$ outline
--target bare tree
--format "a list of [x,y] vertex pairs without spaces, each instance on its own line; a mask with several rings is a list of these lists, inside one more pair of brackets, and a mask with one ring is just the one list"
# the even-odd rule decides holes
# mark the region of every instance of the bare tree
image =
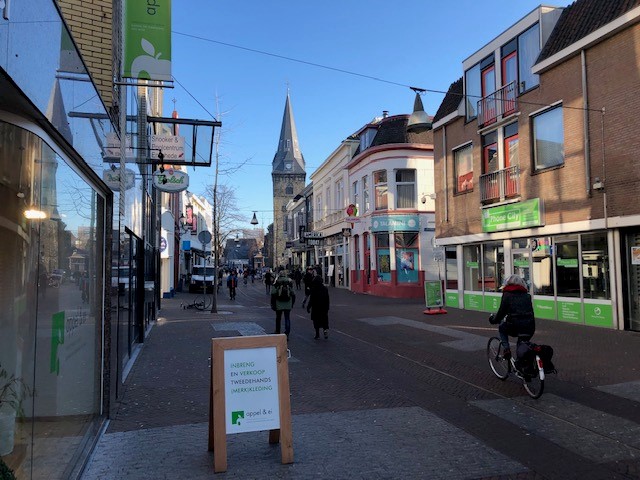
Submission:
[[[217,185],[216,200],[216,216],[213,220],[218,227],[218,245],[216,246],[218,253],[222,252],[227,238],[240,230],[235,227],[239,224],[249,223],[247,218],[239,213],[235,192],[230,186],[223,184]],[[209,201],[213,204],[214,192],[214,187],[210,185],[205,188],[205,195]]]

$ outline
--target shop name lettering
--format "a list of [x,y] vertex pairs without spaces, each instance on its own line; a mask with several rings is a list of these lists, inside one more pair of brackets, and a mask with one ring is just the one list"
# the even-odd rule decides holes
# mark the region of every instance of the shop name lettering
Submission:
[[495,223],[514,222],[519,220],[520,216],[520,212],[506,212],[508,213],[496,214],[492,214],[490,217],[490,221]]
[[88,316],[86,313],[79,313],[81,314],[71,316],[66,319],[65,331],[67,335],[71,336],[75,331],[78,328],[87,322]]
[[147,14],[150,15],[155,15],[157,12],[157,10],[160,6],[157,2],[156,0],[147,0]]
[[[158,178],[161,183],[176,184],[183,184],[186,177],[182,176],[178,178],[178,177],[174,176],[158,175]],[[166,182],[163,181],[166,180]]]

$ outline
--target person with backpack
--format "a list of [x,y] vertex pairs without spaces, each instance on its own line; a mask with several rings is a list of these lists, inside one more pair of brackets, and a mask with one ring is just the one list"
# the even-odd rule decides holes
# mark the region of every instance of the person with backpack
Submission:
[[328,340],[328,331],[329,327],[328,322],[328,314],[330,303],[329,295],[327,287],[323,284],[321,276],[315,276],[312,281],[310,291],[309,302],[307,306],[307,312],[311,313],[311,317],[315,330],[315,334],[314,339],[319,339],[319,331],[321,327],[323,330],[324,338]]
[[495,324],[499,324],[498,331],[504,350],[503,358],[507,359],[511,358],[511,352],[508,336],[517,337],[519,342],[528,342],[533,336],[535,332],[535,322],[534,313],[531,296],[528,292],[527,286],[523,278],[515,274],[508,277],[502,287],[503,293],[498,311],[495,315],[491,315],[489,319],[490,323]]
[[283,314],[285,321],[285,333],[288,339],[290,331],[290,313],[295,303],[294,282],[287,276],[283,267],[279,267],[278,275],[271,289],[271,307],[276,313],[276,321],[275,334],[281,333],[281,321]]

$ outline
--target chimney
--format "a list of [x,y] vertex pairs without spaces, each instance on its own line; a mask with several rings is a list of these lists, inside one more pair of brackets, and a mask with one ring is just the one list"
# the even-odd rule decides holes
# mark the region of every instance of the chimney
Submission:
[[387,110],[383,110],[382,115],[383,118],[387,118],[389,116],[389,112]]

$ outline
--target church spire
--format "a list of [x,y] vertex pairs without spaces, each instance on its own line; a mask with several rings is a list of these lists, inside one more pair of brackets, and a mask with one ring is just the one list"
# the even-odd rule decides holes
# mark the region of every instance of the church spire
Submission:
[[272,163],[272,173],[305,173],[305,165],[304,158],[299,147],[297,132],[292,110],[290,96],[287,91],[287,95],[278,147]]

